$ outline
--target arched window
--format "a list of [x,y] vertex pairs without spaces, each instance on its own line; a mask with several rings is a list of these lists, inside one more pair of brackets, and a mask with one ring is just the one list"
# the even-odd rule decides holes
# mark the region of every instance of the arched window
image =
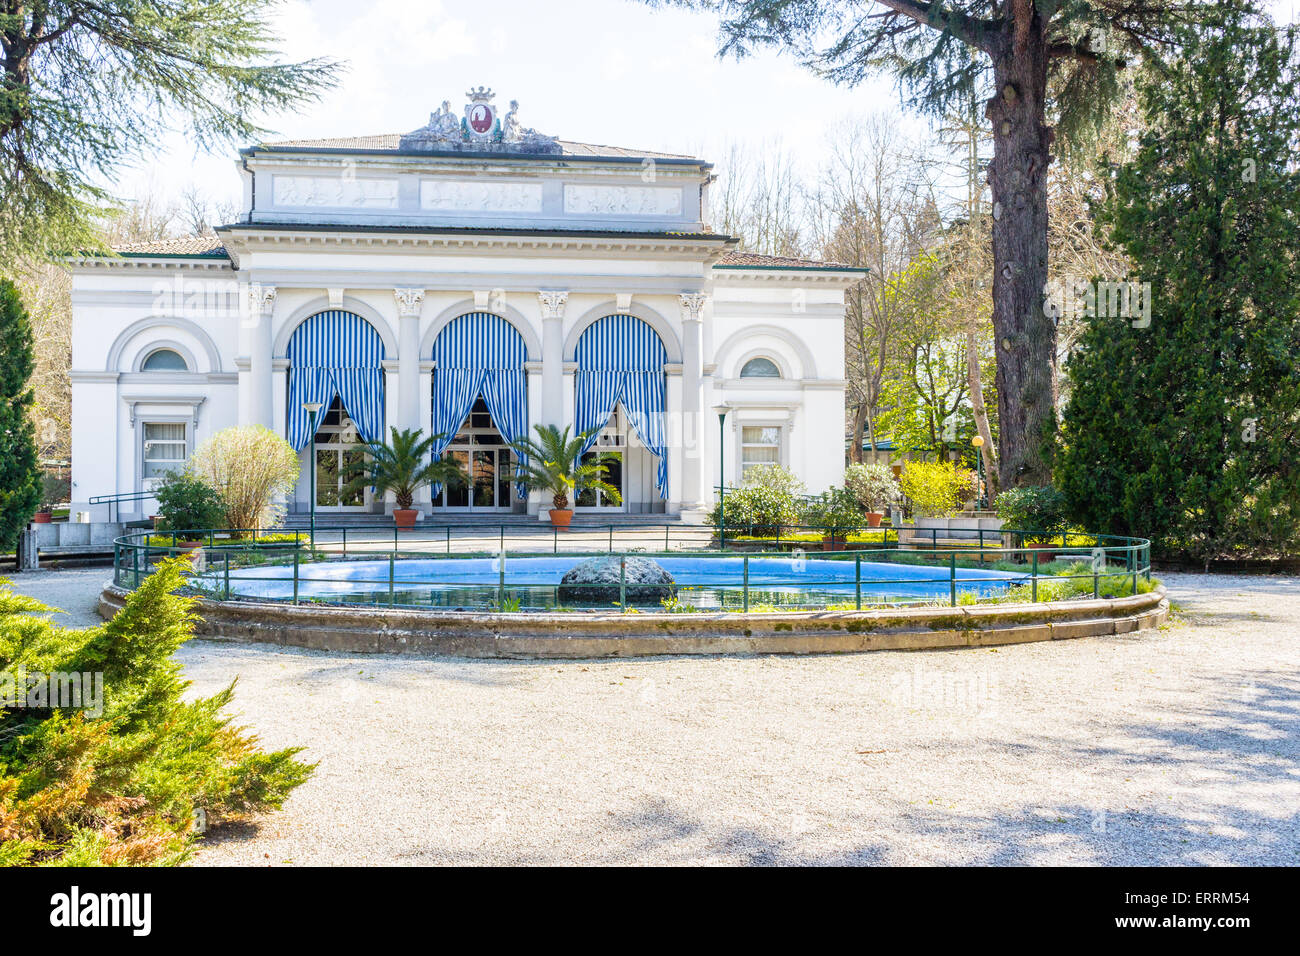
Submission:
[[141,370],[145,372],[176,371],[189,371],[188,366],[184,358],[175,349],[161,348],[154,351],[147,356],[141,366]]
[[740,373],[740,378],[780,378],[781,374],[777,365],[768,358],[758,357],[748,360],[743,366]]

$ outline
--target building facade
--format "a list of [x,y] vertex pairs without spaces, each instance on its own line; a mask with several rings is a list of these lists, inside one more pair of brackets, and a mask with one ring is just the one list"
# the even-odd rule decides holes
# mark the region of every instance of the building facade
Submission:
[[[795,471],[814,492],[840,482],[844,466],[844,293],[863,273],[837,264],[745,254],[707,225],[712,166],[696,158],[566,142],[519,126],[516,103],[501,117],[488,90],[477,89],[459,119],[445,102],[424,127],[405,135],[269,143],[242,150],[243,212],[216,234],[123,247],[118,255],[73,262],[73,509],[108,517],[92,497],[145,493],[210,435],[235,424],[261,423],[287,438],[300,454],[303,476],[288,510],[309,510],[309,469],[316,468],[318,512],[383,513],[393,505],[366,492],[341,498],[341,474],[393,426],[438,435],[436,452],[456,458],[470,479],[464,486],[426,489],[417,504],[427,515],[528,512],[545,520],[549,503],[513,483],[511,441],[543,422],[591,433],[591,449],[615,453],[614,482],[624,491],[622,504],[587,493],[576,502],[577,511],[665,514],[699,521],[720,480],[734,485],[748,469],[775,461]],[[144,497],[117,506],[123,518],[149,514],[154,504]],[[314,434],[304,404],[322,405]]]

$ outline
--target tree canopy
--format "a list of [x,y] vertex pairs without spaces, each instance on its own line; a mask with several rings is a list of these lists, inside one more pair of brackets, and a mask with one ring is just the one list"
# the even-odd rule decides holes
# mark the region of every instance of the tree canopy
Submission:
[[0,267],[10,271],[16,262],[74,248],[96,248],[100,243],[93,219],[113,198],[104,184],[114,172],[172,130],[185,130],[200,148],[265,132],[257,117],[271,111],[288,109],[314,98],[330,85],[338,64],[321,58],[299,63],[274,63],[277,38],[268,19],[279,0],[0,0],[0,195]]

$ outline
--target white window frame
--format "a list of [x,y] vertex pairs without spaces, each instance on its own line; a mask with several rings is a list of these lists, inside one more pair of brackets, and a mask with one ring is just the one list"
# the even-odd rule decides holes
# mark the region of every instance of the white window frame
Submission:
[[191,453],[193,437],[193,427],[190,419],[183,416],[148,416],[140,419],[138,423],[138,433],[137,466],[141,484],[150,481],[158,481],[161,477],[161,472],[157,474],[147,474],[147,467],[150,460],[146,457],[150,440],[146,434],[151,425],[181,425],[184,433],[183,439],[155,439],[151,441],[167,444],[179,444],[183,446],[181,458],[175,460],[167,459],[169,465],[161,471],[174,470],[178,471],[183,468]]
[[777,460],[773,462],[752,462],[751,465],[756,466],[767,464],[775,464],[784,468],[788,468],[786,431],[788,422],[741,419],[736,426],[736,469],[737,483],[743,483],[745,476],[745,447],[773,447],[766,443],[745,443],[743,431],[747,428],[773,428],[777,430],[777,440],[775,446],[777,450]]

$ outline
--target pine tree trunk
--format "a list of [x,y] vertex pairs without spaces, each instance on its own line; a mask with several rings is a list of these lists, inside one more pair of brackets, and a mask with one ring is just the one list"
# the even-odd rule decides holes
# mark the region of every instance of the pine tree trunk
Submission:
[[989,172],[993,203],[993,307],[999,419],[999,451],[1001,488],[1050,483],[1050,464],[1044,457],[1045,444],[1055,429],[1054,394],[1056,366],[1056,329],[1041,305],[1047,277],[1047,174],[1053,131],[1043,123],[1047,81],[1046,25],[1034,12],[1018,36],[1008,11],[1009,24],[994,60],[995,94],[985,107],[994,135],[994,156]]

